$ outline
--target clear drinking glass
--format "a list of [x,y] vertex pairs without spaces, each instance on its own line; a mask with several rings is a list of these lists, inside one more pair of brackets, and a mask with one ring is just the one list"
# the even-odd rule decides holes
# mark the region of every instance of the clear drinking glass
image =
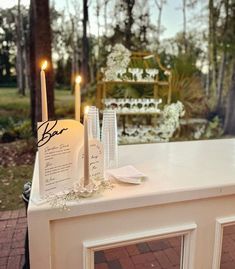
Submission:
[[103,114],[102,133],[102,141],[104,148],[104,152],[105,168],[107,169],[112,168],[116,168],[118,165],[118,156],[117,135],[117,124],[116,111],[114,110],[104,110]]
[[99,114],[99,109],[94,106],[90,106],[92,107],[89,107],[88,115],[89,133],[91,138],[96,139],[99,141],[100,141],[100,131]]

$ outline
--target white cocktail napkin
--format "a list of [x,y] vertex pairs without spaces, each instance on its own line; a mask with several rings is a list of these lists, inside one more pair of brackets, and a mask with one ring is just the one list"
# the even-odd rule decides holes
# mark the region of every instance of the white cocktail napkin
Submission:
[[125,166],[115,169],[110,169],[106,171],[106,175],[110,178],[113,178],[119,181],[121,181],[127,183],[137,184],[141,184],[143,180],[147,178],[147,176],[141,172],[139,171],[134,167],[130,165],[126,166]]

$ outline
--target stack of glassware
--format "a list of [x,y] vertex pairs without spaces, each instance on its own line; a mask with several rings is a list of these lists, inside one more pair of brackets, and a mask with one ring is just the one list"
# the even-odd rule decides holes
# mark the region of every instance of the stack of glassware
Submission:
[[102,141],[104,148],[104,153],[105,167],[106,169],[111,168],[116,168],[118,165],[118,160],[117,139],[117,126],[116,111],[114,110],[104,110],[103,114],[102,133]]
[[[102,137],[101,141],[103,145],[104,149],[104,155],[105,169],[112,168],[116,168],[118,165],[118,155],[117,124],[116,111],[114,110],[104,110],[103,112],[102,131],[101,137]],[[96,107],[92,106],[89,109],[88,113],[88,117],[89,135],[91,139],[96,139],[100,141],[100,130],[99,115],[99,111]]]
[[[153,82],[156,80],[158,73],[159,75],[159,70],[155,68],[145,68],[147,69],[139,68],[120,68],[116,70],[114,70],[112,71],[113,77],[111,80],[120,81],[127,81],[146,82]],[[103,69],[100,71],[104,73],[106,71]],[[107,78],[104,80],[108,80]]]
[[88,117],[89,129],[89,133],[90,137],[98,140],[99,142],[100,140],[100,129],[99,114],[99,110],[95,106],[91,106],[90,108],[89,106]]
[[162,103],[162,99],[146,98],[142,98],[136,99],[128,98],[118,99],[110,98],[108,99],[104,99],[103,102],[106,109],[115,109],[118,114],[129,114],[144,113],[142,114],[149,113],[160,113],[160,108],[159,110],[158,105]]

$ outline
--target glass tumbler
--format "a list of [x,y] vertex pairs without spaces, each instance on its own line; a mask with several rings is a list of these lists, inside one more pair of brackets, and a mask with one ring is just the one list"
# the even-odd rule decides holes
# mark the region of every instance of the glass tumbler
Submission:
[[117,135],[117,124],[116,111],[114,110],[104,110],[103,114],[102,133],[102,141],[104,148],[104,153],[105,169],[114,168],[118,167],[118,156]]
[[94,106],[90,106],[92,107],[89,107],[88,115],[89,133],[90,137],[99,141],[100,141],[100,131],[99,114],[99,109]]

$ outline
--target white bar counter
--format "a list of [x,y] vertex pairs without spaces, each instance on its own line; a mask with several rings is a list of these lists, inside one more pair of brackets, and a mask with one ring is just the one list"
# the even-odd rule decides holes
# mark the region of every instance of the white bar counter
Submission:
[[90,269],[94,268],[94,258],[93,252],[98,249],[103,249],[161,237],[181,234],[185,236],[183,268],[200,269],[219,268],[219,263],[223,225],[235,223],[235,181],[235,138],[219,140],[133,145],[119,147],[119,166],[131,164],[148,176],[147,180],[140,185],[133,185],[121,183],[116,184],[113,190],[108,190],[98,196],[68,203],[71,211],[61,211],[57,208],[53,208],[47,203],[39,205],[35,203],[39,196],[39,188],[38,163],[36,159],[35,165],[31,195],[28,211],[28,216],[31,269],[45,268]]

